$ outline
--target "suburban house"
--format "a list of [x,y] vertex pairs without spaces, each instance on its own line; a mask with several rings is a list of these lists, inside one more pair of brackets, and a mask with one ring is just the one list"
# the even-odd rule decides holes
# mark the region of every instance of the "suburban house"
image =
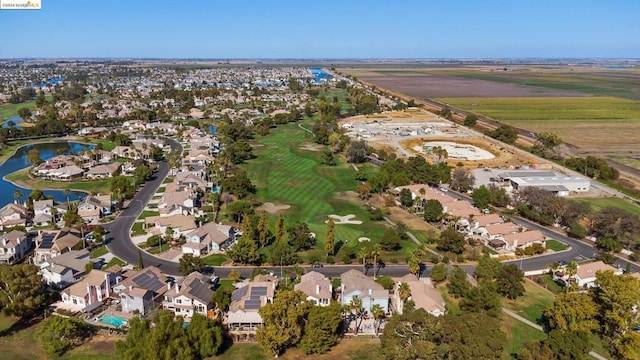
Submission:
[[195,219],[191,216],[181,215],[174,215],[169,217],[155,216],[145,218],[145,224],[147,228],[151,228],[151,233],[155,235],[160,235],[164,236],[166,234],[166,230],[170,227],[173,231],[173,238],[176,239],[182,235],[186,235],[196,229]]
[[116,275],[112,273],[106,272],[99,270],[93,270],[84,277],[84,278],[62,291],[61,295],[63,304],[70,305],[69,307],[77,311],[90,311],[101,305],[104,300],[108,299],[111,292],[111,286],[115,283]]
[[65,253],[69,251],[80,242],[82,241],[81,235],[77,230],[70,228],[66,228],[58,231],[40,231],[35,240],[36,246],[34,254],[34,264],[38,264]]
[[[516,225],[510,222],[505,223],[489,224],[483,227],[477,229],[473,232],[481,237],[487,243],[491,243],[491,240],[494,240],[505,235],[517,233],[522,231],[522,227]],[[495,246],[501,246],[499,243],[495,242]]]
[[135,271],[128,271],[122,274],[124,280],[113,286],[113,292],[121,298],[122,312],[136,312],[142,315],[146,314],[162,301],[164,294],[172,285],[157,267],[153,266],[149,266],[141,270]]
[[81,178],[84,174],[84,170],[74,164],[75,165],[71,165],[55,169],[50,170],[45,174],[48,178],[52,180],[65,181],[69,181],[73,179]]
[[98,223],[102,216],[111,214],[111,199],[110,195],[87,195],[78,206],[78,215],[88,224],[93,224]]
[[546,238],[540,231],[536,230],[523,231],[523,232],[504,235],[502,238],[497,238],[497,240],[502,240],[505,244],[505,249],[512,251],[514,251],[518,248],[523,249],[536,243],[542,245],[544,248],[546,245]]
[[46,260],[38,265],[40,269],[39,271],[45,284],[52,287],[60,289],[64,288],[80,280],[85,274],[87,264],[91,263],[89,251],[85,249],[81,250],[72,250],[58,256]]
[[374,304],[380,305],[385,312],[389,310],[389,291],[385,290],[381,285],[377,283],[372,279],[366,276],[360,271],[353,269],[346,272],[341,275],[341,292],[340,301],[341,305],[351,304],[352,299],[357,298],[361,299],[362,303],[362,308],[369,313],[371,308]]
[[85,174],[87,178],[92,179],[97,179],[110,178],[115,175],[119,173],[121,167],[121,163],[108,163],[95,166],[88,170]]
[[54,215],[54,203],[52,199],[48,199],[42,200],[33,201],[34,216],[32,221],[34,225],[41,226],[47,226],[55,222]]
[[18,226],[26,226],[27,222],[29,218],[28,214],[28,210],[25,206],[18,204],[13,203],[9,203],[0,209],[0,230],[4,230],[9,227]]
[[400,298],[398,288],[402,282],[407,283],[411,292],[409,299],[415,303],[414,309],[423,309],[427,312],[435,316],[440,316],[445,314],[446,310],[445,302],[440,293],[431,283],[427,277],[419,280],[412,274],[408,274],[401,278],[399,278],[394,286],[394,299],[393,303],[396,312],[402,314],[404,304]]
[[195,256],[202,256],[203,254],[220,252],[233,243],[235,236],[235,229],[232,227],[227,225],[217,224],[213,221],[203,225],[187,235],[186,238],[186,243],[182,245],[182,254],[192,254]]
[[566,271],[556,271],[553,276],[555,281],[558,281],[565,284],[575,282],[580,288],[596,286],[595,281],[597,272],[611,271],[617,275],[622,275],[623,271],[611,265],[605,264],[602,260],[584,264],[579,264],[575,276],[571,278],[566,274]]
[[179,186],[176,190],[174,183],[167,185],[167,186],[158,204],[158,209],[160,213],[160,216],[169,216],[181,214],[184,215],[194,215],[197,197],[196,192],[190,190],[184,186]]
[[318,306],[328,306],[332,300],[333,292],[331,281],[322,274],[314,271],[310,271],[302,276],[300,282],[294,286],[294,290],[301,291],[307,295],[307,300]]
[[163,308],[172,311],[178,316],[183,316],[188,318],[192,317],[195,313],[205,316],[209,316],[209,311],[214,309],[211,300],[214,293],[207,281],[207,277],[198,272],[192,272],[178,284],[178,282],[170,289],[166,291],[164,295]]
[[274,298],[277,285],[277,281],[251,281],[245,286],[237,289],[233,291],[229,308],[224,321],[232,331],[246,331],[255,332],[259,326],[263,324],[262,319],[257,310],[268,303],[272,303]]
[[13,230],[1,236],[0,237],[0,264],[12,264],[23,259],[31,248],[31,241],[26,233],[17,230]]
[[174,183],[166,185],[168,186],[167,190],[174,184],[187,186],[188,188],[193,190],[200,189],[205,191],[207,187],[207,182],[203,179],[200,171],[183,171],[176,174],[174,181]]
[[127,146],[116,146],[111,152],[115,157],[126,158],[130,158],[131,149]]

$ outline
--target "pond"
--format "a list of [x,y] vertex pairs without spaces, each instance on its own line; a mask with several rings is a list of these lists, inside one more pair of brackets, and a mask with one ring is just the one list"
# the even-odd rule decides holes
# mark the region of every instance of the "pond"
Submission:
[[[31,165],[31,163],[27,161],[26,157],[29,150],[34,148],[39,151],[42,159],[45,160],[53,157],[57,154],[76,154],[82,150],[92,149],[95,145],[90,145],[73,142],[52,142],[46,143],[27,145],[17,149],[17,151],[3,163],[0,166],[0,207],[14,201],[14,192],[19,189],[23,195],[20,201],[25,201],[32,189],[24,189],[4,180],[4,176]],[[53,196],[54,200],[62,202],[66,201],[67,197],[62,190],[43,190],[45,196]],[[69,200],[73,201],[85,197],[86,193],[73,191],[69,195]]]

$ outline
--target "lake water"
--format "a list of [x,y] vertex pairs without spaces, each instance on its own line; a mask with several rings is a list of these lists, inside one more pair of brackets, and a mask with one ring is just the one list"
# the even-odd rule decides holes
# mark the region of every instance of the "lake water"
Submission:
[[[31,165],[31,163],[26,160],[26,156],[29,150],[33,148],[37,149],[40,153],[42,159],[45,160],[54,157],[56,153],[75,154],[82,150],[92,149],[95,145],[89,145],[72,142],[54,142],[50,143],[46,143],[29,145],[19,148],[14,155],[7,159],[0,167],[0,208],[6,204],[14,201],[14,192],[19,189],[23,195],[20,202],[25,201],[32,190],[20,188],[11,183],[4,180],[4,176]],[[54,200],[59,201],[66,201],[67,197],[62,190],[43,190],[45,196],[53,196]],[[70,201],[77,200],[85,196],[87,193],[72,191],[69,196]]]
[[318,67],[314,67],[316,68],[311,68],[309,69],[314,77],[314,81],[318,83],[320,83],[329,80],[333,78],[333,76]]
[[22,127],[18,124],[24,120],[22,118],[18,116],[19,117],[15,117],[4,120],[2,126],[6,128],[9,128],[9,121],[13,121],[16,129],[22,129]]

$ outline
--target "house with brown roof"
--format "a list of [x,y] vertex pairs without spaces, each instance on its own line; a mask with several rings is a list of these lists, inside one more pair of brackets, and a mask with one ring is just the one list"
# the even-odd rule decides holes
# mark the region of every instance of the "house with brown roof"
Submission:
[[61,295],[63,303],[78,311],[92,308],[100,304],[108,298],[111,292],[111,287],[115,282],[116,277],[115,274],[98,270],[92,270],[89,274],[73,285],[62,291]]
[[65,253],[69,251],[80,242],[82,241],[82,236],[80,232],[71,228],[65,228],[58,231],[46,230],[48,231],[40,231],[35,239],[36,247],[34,253],[34,264],[38,264]]
[[45,284],[52,287],[60,289],[64,288],[80,280],[86,274],[86,265],[92,263],[88,249],[81,250],[72,250],[55,257],[47,259],[38,265],[40,269],[39,271]]
[[181,281],[176,283],[172,288],[165,292],[164,296],[164,300],[162,304],[164,309],[174,312],[176,316],[182,316],[188,318],[192,317],[195,313],[205,316],[209,316],[209,311],[214,309],[211,300],[214,293],[207,281],[207,277],[198,272],[193,272]]
[[9,203],[0,209],[0,230],[4,230],[9,227],[18,226],[26,226],[29,219],[29,215],[28,210],[25,206],[19,204],[13,203]]
[[251,281],[245,286],[237,289],[233,291],[229,308],[223,322],[228,325],[229,329],[233,331],[255,332],[263,323],[262,319],[258,311],[261,307],[273,302],[277,285],[277,281]]
[[158,204],[158,211],[160,212],[160,216],[169,216],[181,214],[184,215],[195,215],[197,209],[195,208],[196,204],[197,196],[196,192],[174,182],[168,185],[167,186]]
[[445,302],[441,294],[431,283],[427,278],[417,280],[413,274],[408,274],[403,277],[398,278],[394,286],[394,299],[393,303],[396,312],[402,314],[404,304],[400,298],[398,288],[402,282],[407,283],[411,292],[409,299],[413,301],[415,309],[423,309],[427,312],[435,316],[441,316],[445,314],[446,310]]
[[87,195],[78,206],[77,212],[80,217],[88,224],[94,224],[98,223],[101,217],[111,214],[112,208],[111,199],[110,195]]
[[182,250],[183,254],[192,254],[195,256],[201,256],[208,253],[218,253],[222,251],[235,241],[235,229],[231,226],[210,222],[203,225],[186,235],[186,243],[182,245]]
[[12,264],[23,259],[31,248],[32,242],[26,233],[18,230],[13,230],[1,236],[0,237],[0,264]]
[[495,239],[498,240],[502,240],[505,244],[505,249],[512,251],[514,251],[518,248],[523,249],[536,243],[542,245],[544,248],[546,245],[546,238],[540,231],[536,230],[528,230],[518,233],[513,233],[505,235]]
[[307,295],[307,301],[311,302],[315,305],[322,306],[328,306],[332,300],[333,294],[333,288],[330,280],[322,274],[314,271],[310,271],[302,276],[300,282],[294,286],[294,290],[301,291]]
[[150,229],[150,232],[155,235],[165,235],[167,228],[171,227],[175,239],[179,238],[182,235],[186,235],[197,229],[194,216],[178,215],[174,215],[166,217],[160,216],[154,216],[145,218],[145,224],[146,228]]
[[123,280],[112,287],[114,293],[120,297],[123,312],[136,312],[142,315],[146,314],[162,302],[165,293],[172,287],[173,283],[168,281],[167,277],[156,266],[150,266],[140,270],[130,270],[123,273],[122,276]]
[[102,164],[95,166],[88,170],[85,174],[87,178],[92,179],[99,179],[110,178],[119,173],[121,168],[121,163],[115,162],[117,163],[110,163]]
[[353,269],[346,272],[341,275],[340,301],[341,305],[350,304],[353,298],[359,298],[362,302],[362,306],[365,311],[370,312],[371,307],[375,304],[380,305],[385,311],[389,311],[389,291],[384,289],[381,285],[377,283],[371,278],[366,276],[360,271]]
[[476,233],[480,235],[485,241],[489,240],[493,240],[500,237],[510,234],[521,232],[523,228],[515,224],[510,222],[504,223],[489,224],[483,227],[476,230]]
[[618,276],[623,274],[623,270],[613,266],[600,261],[593,262],[584,264],[579,264],[575,278],[579,287],[592,287],[596,286],[595,282],[596,280],[596,275],[598,272],[611,271]]
[[54,203],[52,199],[48,199],[42,200],[33,201],[34,216],[32,221],[34,225],[39,226],[47,226],[55,222],[54,215]]

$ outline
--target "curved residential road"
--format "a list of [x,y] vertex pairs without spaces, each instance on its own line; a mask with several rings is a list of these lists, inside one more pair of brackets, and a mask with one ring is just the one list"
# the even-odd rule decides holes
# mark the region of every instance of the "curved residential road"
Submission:
[[[107,239],[107,248],[113,255],[131,264],[137,264],[138,260],[138,248],[132,241],[130,235],[130,229],[144,208],[167,176],[169,170],[169,166],[165,159],[157,163],[158,167],[151,179],[144,184],[134,196],[127,207],[121,211],[118,217],[110,223],[104,226],[108,232]],[[142,259],[145,266],[155,265],[165,273],[171,275],[178,275],[178,264],[174,262],[154,256],[142,251]],[[170,138],[166,138],[169,142],[173,152],[177,149],[182,153],[182,146],[176,141]]]

